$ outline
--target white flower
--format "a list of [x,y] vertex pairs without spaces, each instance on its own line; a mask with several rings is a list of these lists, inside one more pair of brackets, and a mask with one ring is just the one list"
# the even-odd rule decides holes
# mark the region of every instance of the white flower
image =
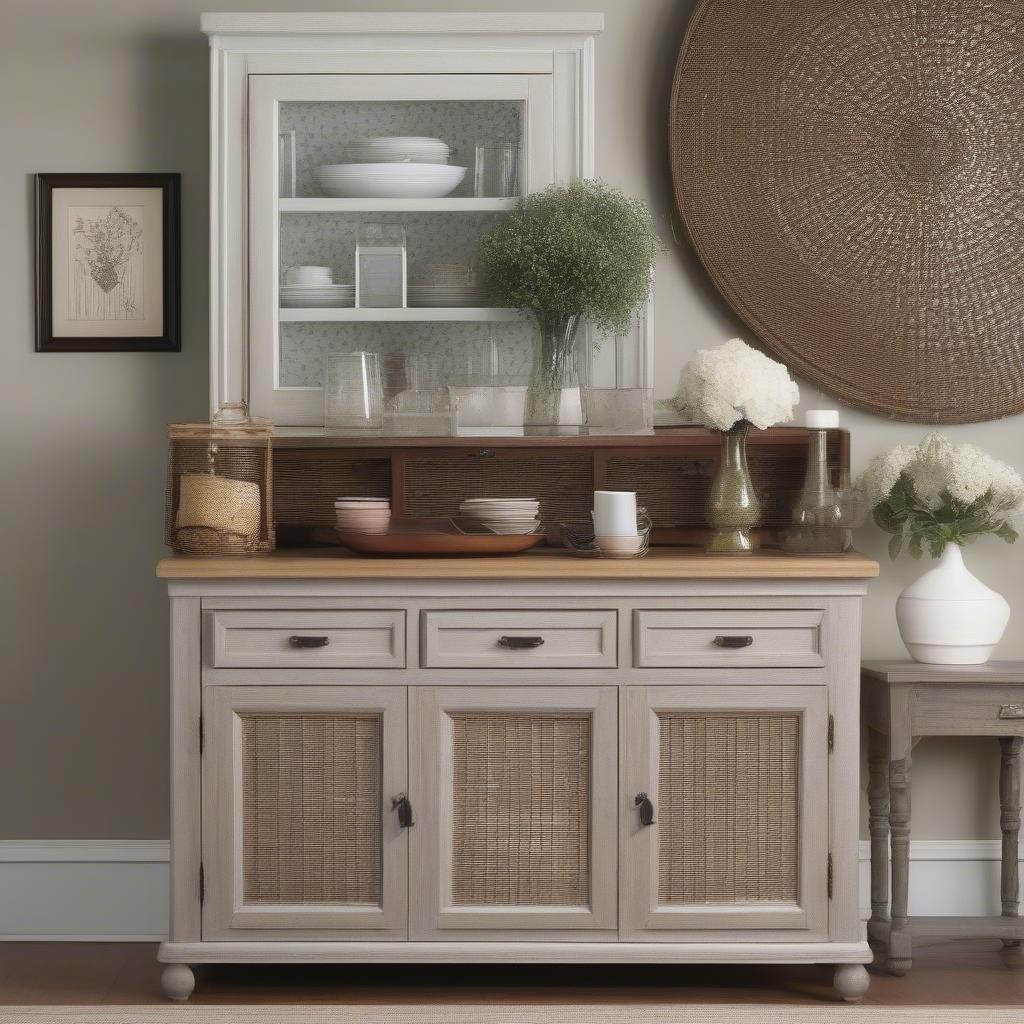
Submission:
[[874,458],[857,482],[857,488],[865,494],[870,507],[874,508],[888,499],[902,473],[906,472],[918,500],[929,508],[936,509],[942,507],[946,493],[956,502],[968,506],[991,491],[988,511],[1005,516],[1024,506],[1024,480],[1012,467],[989,456],[971,444],[954,445],[945,435],[933,432],[915,446],[902,445]]
[[668,404],[676,410],[693,416],[705,426],[725,431],[744,418],[762,430],[792,417],[794,407],[799,400],[799,391],[784,365],[769,358],[738,339],[730,340],[715,348],[698,351],[694,359],[684,367],[680,377],[678,393]]
[[873,509],[888,498],[907,465],[917,454],[917,446],[907,445],[899,445],[887,452],[875,457],[856,483],[856,488],[865,494],[869,507]]

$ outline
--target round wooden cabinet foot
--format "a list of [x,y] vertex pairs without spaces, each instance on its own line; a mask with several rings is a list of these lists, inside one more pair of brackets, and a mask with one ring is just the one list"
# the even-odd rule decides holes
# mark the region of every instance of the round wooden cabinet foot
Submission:
[[182,1002],[186,1001],[194,990],[195,984],[195,976],[193,970],[186,964],[175,963],[166,965],[161,976],[161,987],[165,996],[172,1000]]
[[857,1001],[867,992],[870,982],[869,976],[864,966],[860,964],[840,964],[835,967],[833,984],[836,991],[845,1001]]

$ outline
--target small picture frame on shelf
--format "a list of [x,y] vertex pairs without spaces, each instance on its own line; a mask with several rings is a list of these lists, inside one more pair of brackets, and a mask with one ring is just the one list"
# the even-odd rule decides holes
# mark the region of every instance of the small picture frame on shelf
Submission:
[[36,175],[36,352],[180,351],[180,173],[47,173]]

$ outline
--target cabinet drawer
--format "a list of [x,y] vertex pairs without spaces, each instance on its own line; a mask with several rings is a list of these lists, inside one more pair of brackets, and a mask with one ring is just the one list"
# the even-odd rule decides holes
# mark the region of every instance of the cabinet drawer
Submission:
[[824,664],[821,639],[821,626],[824,612],[820,609],[768,610],[723,609],[719,610],[635,610],[634,615],[634,660],[637,667],[818,667]]
[[940,692],[936,687],[921,688],[915,692],[911,703],[912,713],[912,732],[916,735],[947,735],[964,736],[977,735],[1000,736],[1024,736],[1024,703],[1021,686],[1017,684],[1003,687],[990,685],[971,687],[969,691]]
[[405,610],[218,611],[208,613],[209,664],[214,667],[251,667],[272,668],[295,667],[331,668],[403,668],[405,664]]
[[423,611],[422,660],[424,667],[473,668],[609,668],[617,666],[616,611],[610,610],[559,611],[533,609],[529,610],[463,611]]

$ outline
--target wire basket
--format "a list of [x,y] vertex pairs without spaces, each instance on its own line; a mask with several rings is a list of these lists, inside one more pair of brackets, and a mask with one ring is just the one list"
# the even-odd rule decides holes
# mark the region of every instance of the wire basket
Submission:
[[173,424],[167,428],[169,444],[165,521],[165,542],[175,553],[193,556],[243,555],[273,550],[274,542],[272,503],[272,425],[266,420],[246,417],[243,406],[222,409],[210,424]]
[[640,558],[645,556],[649,549],[652,524],[645,508],[637,508],[637,536],[633,538],[597,538],[591,521],[568,522],[560,524],[561,541],[564,547],[577,557],[632,558]]

